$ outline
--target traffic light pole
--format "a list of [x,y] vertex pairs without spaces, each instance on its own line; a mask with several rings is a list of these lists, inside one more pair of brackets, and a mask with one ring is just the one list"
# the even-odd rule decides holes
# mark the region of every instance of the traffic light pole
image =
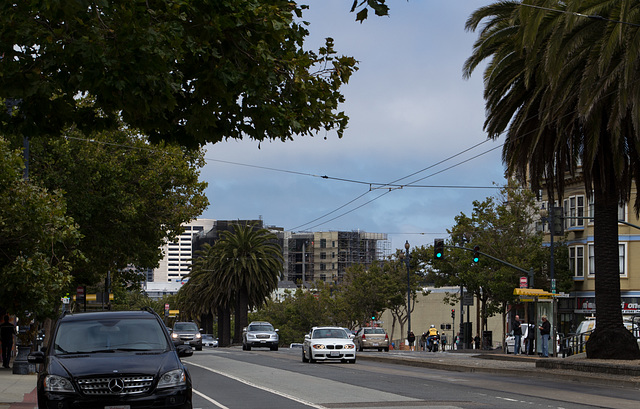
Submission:
[[474,246],[477,248],[471,249],[464,247],[447,245],[443,247],[461,249],[467,251],[473,252],[493,260],[501,263],[517,270],[524,273],[525,274],[529,275],[529,271],[523,269],[519,267],[509,263],[505,261],[494,257],[482,252],[477,249],[478,246]]

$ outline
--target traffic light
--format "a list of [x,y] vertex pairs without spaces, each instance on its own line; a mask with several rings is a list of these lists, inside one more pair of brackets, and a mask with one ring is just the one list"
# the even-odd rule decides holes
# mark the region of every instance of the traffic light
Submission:
[[564,226],[563,207],[553,206],[551,209],[551,220],[552,222],[550,228],[553,235],[561,236],[564,235]]
[[440,260],[444,259],[444,239],[435,239],[434,242],[434,258]]
[[451,316],[453,320],[455,317],[455,309],[451,309]]
[[474,251],[473,262],[476,263],[479,261],[480,251],[480,247],[476,245],[475,247],[474,245]]
[[376,320],[376,315],[377,314],[373,313],[371,315],[371,320],[374,321]]

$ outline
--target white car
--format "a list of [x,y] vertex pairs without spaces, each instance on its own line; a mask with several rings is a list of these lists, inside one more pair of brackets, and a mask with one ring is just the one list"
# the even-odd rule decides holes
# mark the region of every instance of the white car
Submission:
[[[507,336],[505,341],[506,343],[506,353],[509,354],[513,354],[515,351],[515,336],[513,335],[513,331],[511,331]],[[523,335],[521,337],[521,343],[520,352],[523,353],[525,352],[526,329],[524,332],[523,330]],[[527,326],[523,325],[523,329]]]
[[340,327],[313,327],[309,334],[305,335],[302,350],[302,361],[313,363],[317,361],[338,361],[356,363],[356,350],[355,345],[344,329]]

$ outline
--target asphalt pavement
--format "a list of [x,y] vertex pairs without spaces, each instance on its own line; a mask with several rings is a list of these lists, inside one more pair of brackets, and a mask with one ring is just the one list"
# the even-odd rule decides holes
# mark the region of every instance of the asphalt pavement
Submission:
[[[450,351],[433,353],[420,351],[409,351],[395,350],[387,352],[362,352],[357,355],[358,360],[372,360],[390,363],[461,372],[483,372],[509,376],[554,378],[558,380],[585,383],[595,383],[601,385],[622,386],[640,389],[640,360],[632,361],[587,360],[583,354],[565,358],[544,358],[536,356],[510,355],[493,351]],[[0,409],[37,409],[36,390],[36,374],[23,375],[13,374],[12,369],[0,368]]]

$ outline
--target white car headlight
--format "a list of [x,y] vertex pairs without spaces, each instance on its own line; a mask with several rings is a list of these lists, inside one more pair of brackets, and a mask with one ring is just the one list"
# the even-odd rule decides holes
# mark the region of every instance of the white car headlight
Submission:
[[325,349],[325,345],[323,344],[314,344],[313,343],[312,348],[317,349]]
[[75,392],[72,384],[70,380],[64,377],[59,376],[55,375],[46,375],[44,382],[44,387],[45,391],[52,392]]
[[200,339],[201,338],[201,334],[199,333],[197,333],[195,337],[196,339]]
[[345,346],[344,344],[344,349],[354,349],[355,347],[355,345],[353,344],[346,344]]
[[187,384],[186,383],[186,376],[185,372],[181,369],[176,369],[166,373],[161,376],[157,387],[161,388],[173,387]]

